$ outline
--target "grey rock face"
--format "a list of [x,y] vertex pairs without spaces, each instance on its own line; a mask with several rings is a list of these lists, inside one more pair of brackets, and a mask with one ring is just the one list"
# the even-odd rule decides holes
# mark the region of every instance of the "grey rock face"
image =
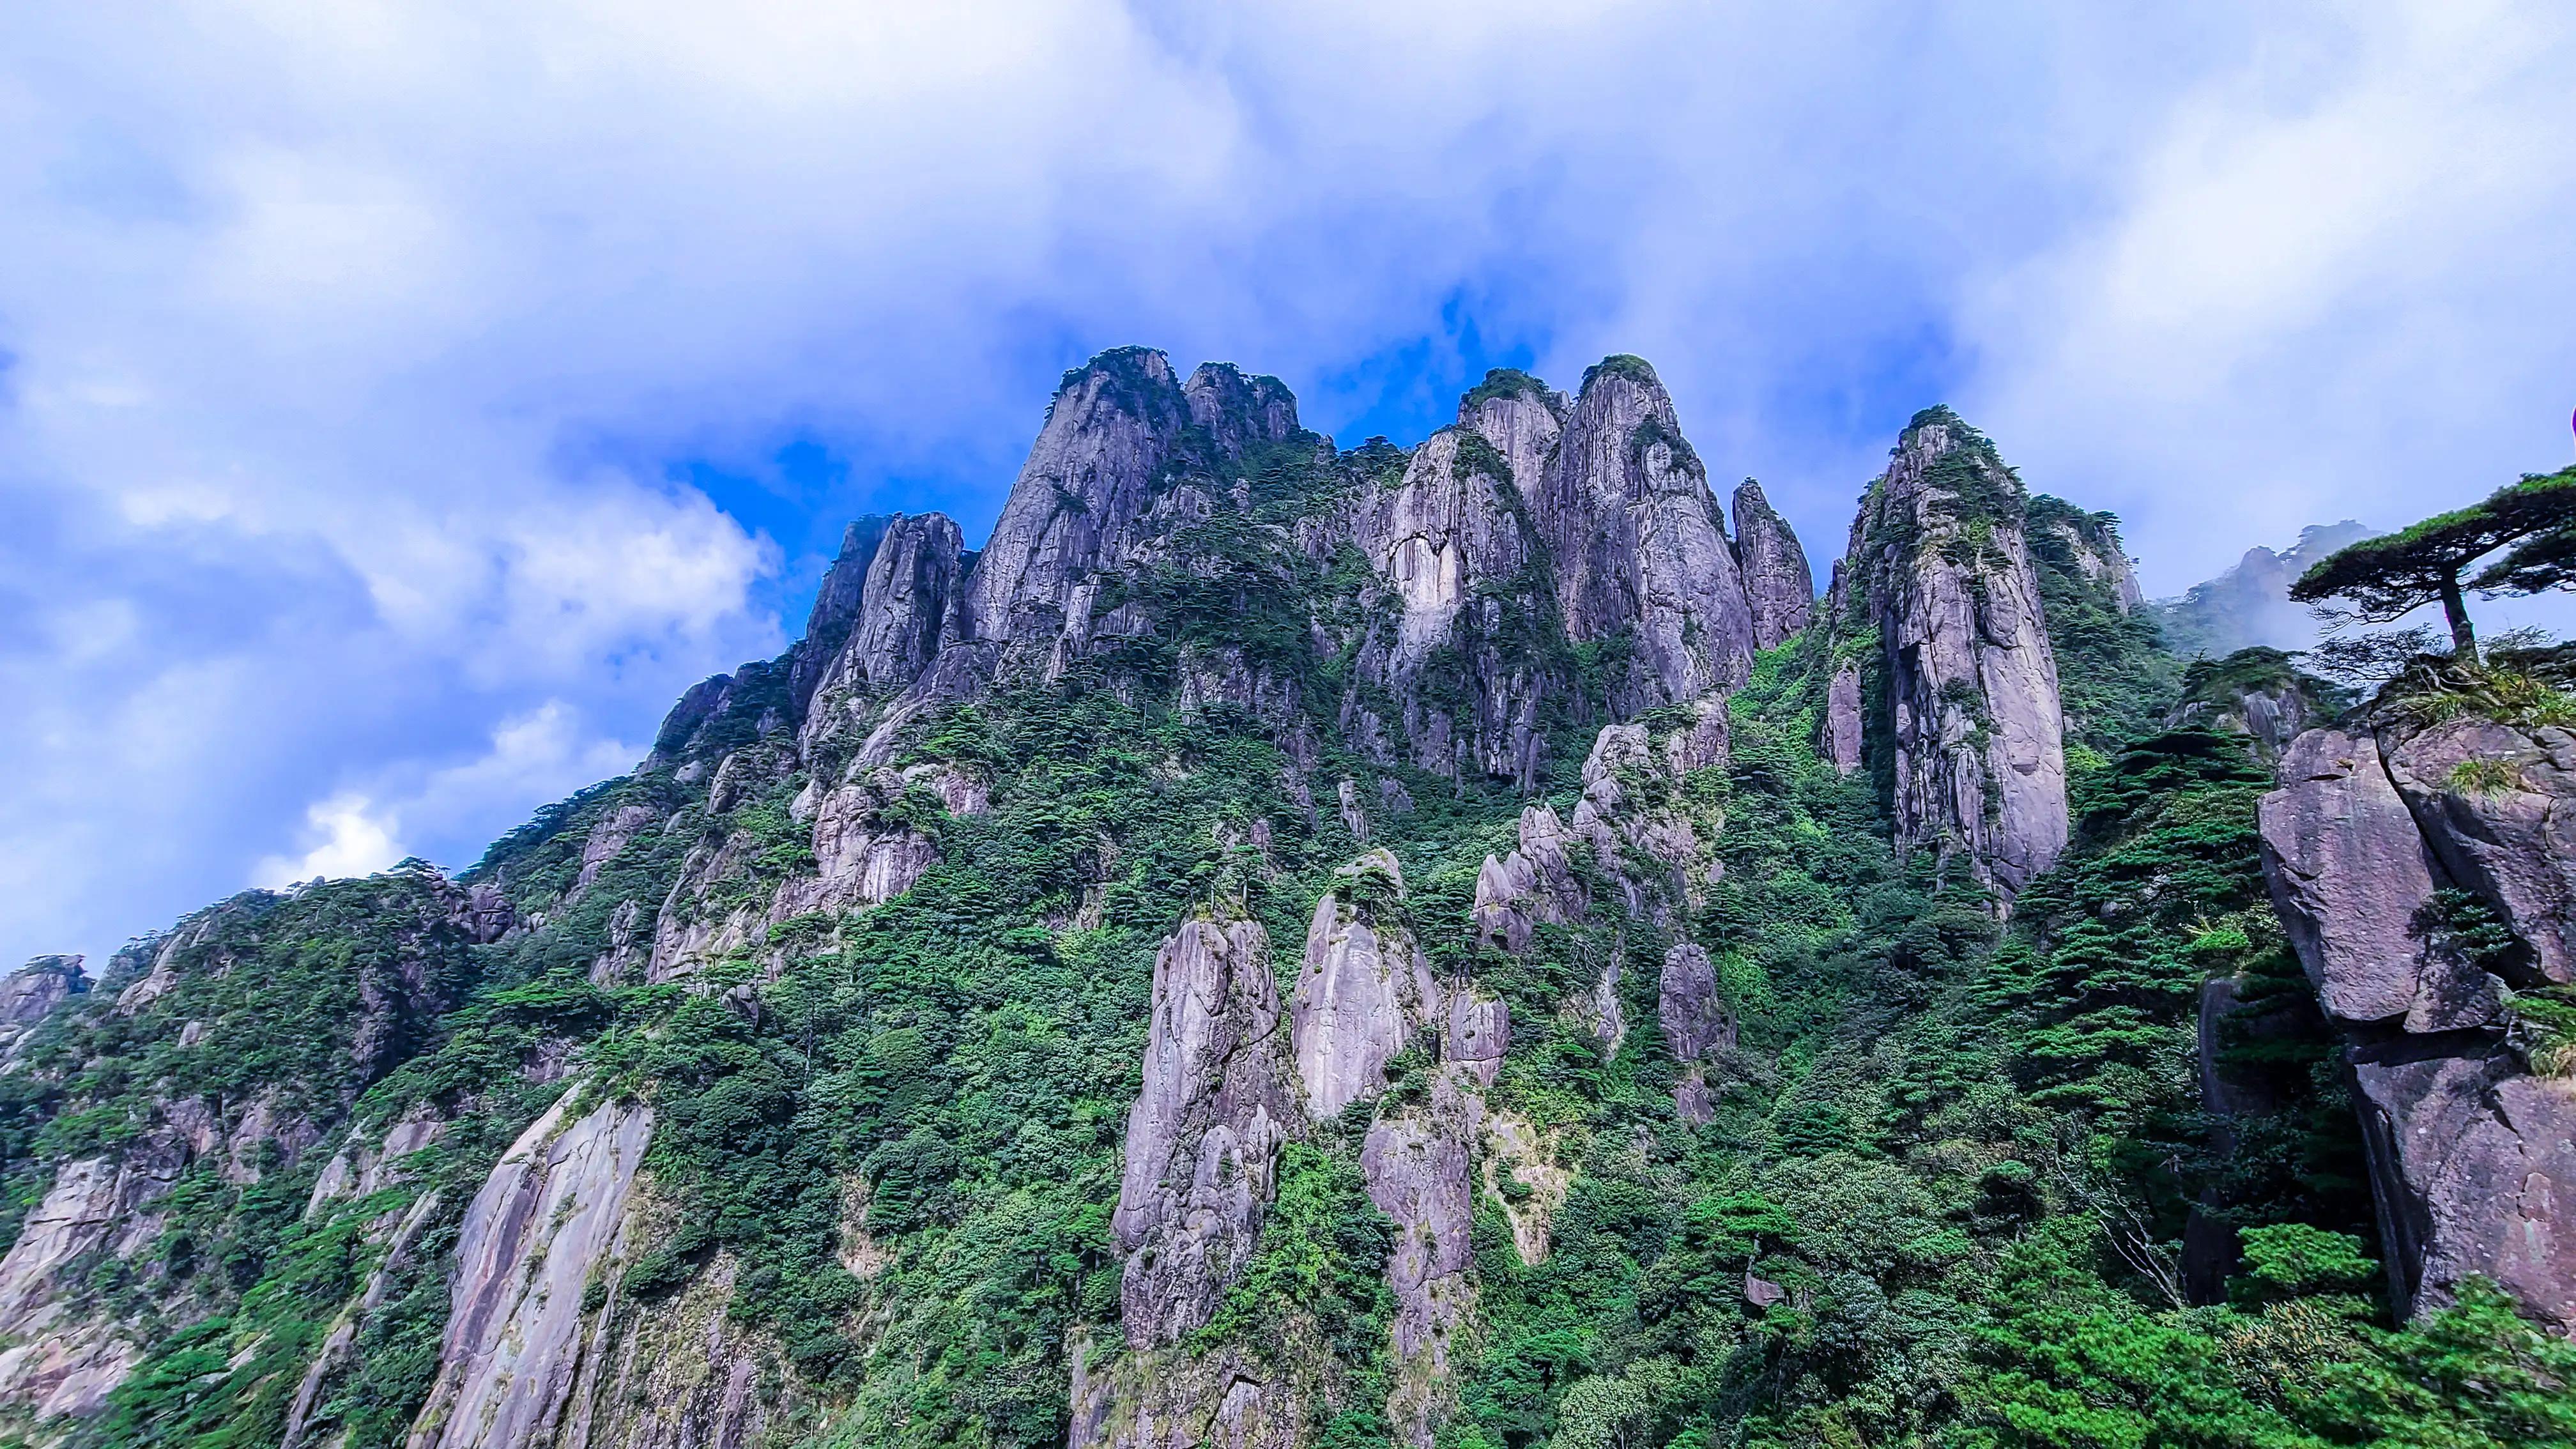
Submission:
[[1489,374],[1488,385],[1462,400],[1458,425],[1473,430],[1501,454],[1510,469],[1512,483],[1525,498],[1539,492],[1563,435],[1567,400],[1533,379],[1520,378],[1501,388],[1505,374]]
[[1261,1352],[1242,1344],[1224,1344],[1201,1356],[1185,1350],[1125,1354],[1103,1363],[1098,1348],[1078,1333],[1066,1350],[1072,1362],[1069,1449],[1300,1449],[1310,1442],[1313,1407],[1326,1399],[1325,1366],[1310,1361],[1301,1353]]
[[2395,1023],[2412,1032],[2438,1032],[2483,1025],[2495,1014],[2496,998],[2479,974],[2428,933],[2425,914],[2437,885],[2438,866],[2382,764],[2377,741],[2368,734],[2313,729],[2296,740],[2280,765],[2280,785],[2259,804],[2261,847],[2266,880],[2277,911],[2327,1014],[2346,1023]]
[[1666,1041],[1676,1057],[1685,1062],[1697,1062],[1710,1051],[1733,1046],[1737,1026],[1720,998],[1714,964],[1704,948],[1684,941],[1667,949],[1659,979],[1658,1016]]
[[63,1001],[88,987],[81,954],[57,954],[33,956],[25,965],[0,980],[0,1027],[24,1027],[41,1020]]
[[886,522],[882,540],[867,567],[844,639],[815,691],[819,706],[808,717],[803,736],[808,749],[831,729],[861,713],[869,701],[907,687],[929,666],[946,638],[962,627],[953,616],[962,602],[964,555],[958,525],[940,513],[911,517],[897,514]]
[[582,1362],[585,1286],[610,1256],[653,1124],[650,1108],[607,1101],[568,1127],[563,1119],[576,1093],[568,1092],[502,1156],[468,1209],[459,1236],[452,1306],[436,1380],[410,1438],[411,1449],[514,1449],[553,1443]]
[[97,1157],[68,1162],[58,1170],[52,1188],[26,1218],[18,1238],[0,1264],[0,1339],[16,1340],[0,1356],[0,1403],[27,1409],[39,1420],[95,1414],[142,1356],[141,1349],[101,1316],[67,1314],[68,1297],[78,1285],[73,1271],[87,1256],[105,1249],[127,1258],[151,1243],[160,1230],[161,1218],[143,1210],[168,1190],[186,1161],[187,1149],[165,1128],[116,1157]]
[[1816,593],[1808,560],[1790,525],[1769,506],[1760,485],[1748,477],[1734,492],[1732,504],[1737,554],[1751,618],[1755,648],[1771,648],[1806,628],[1813,614]]
[[1834,671],[1828,686],[1827,704],[1820,745],[1823,756],[1841,775],[1848,777],[1859,769],[1863,761],[1863,733],[1861,681],[1857,667],[1846,665]]
[[1541,537],[1551,550],[1567,635],[1578,642],[1632,635],[1635,652],[1628,678],[1614,689],[1613,706],[1623,715],[1736,687],[1748,677],[1755,631],[1743,584],[1702,464],[1683,439],[1669,396],[1642,362],[1615,358],[1593,369],[1566,419],[1553,459],[1528,501]]
[[2532,951],[2531,976],[2517,985],[2576,981],[2576,735],[2556,726],[2525,729],[2462,717],[2396,740],[2386,754],[2387,773],[2448,875],[2489,902]]
[[1114,546],[1152,501],[1156,471],[1171,458],[1192,415],[1191,404],[1163,353],[1131,347],[1106,354],[1069,374],[1050,407],[1047,419],[968,582],[963,618],[967,637],[1004,645],[1011,655],[1038,664],[1066,626],[1066,604],[1075,586],[1113,561]]
[[1882,638],[1893,713],[1895,780],[1892,812],[1900,844],[1935,849],[1993,885],[2005,901],[2056,861],[2070,839],[2062,711],[2055,663],[2023,530],[2024,494],[1988,443],[1943,408],[1920,414],[1903,436],[1891,465],[1863,500],[1843,587],[1858,589]]
[[[2464,887],[2515,926],[2531,955],[2506,968],[2533,986],[2549,979],[2557,918],[2552,910],[2566,845],[2551,830],[2563,769],[2550,753],[2565,744],[2469,718],[2418,733],[2309,730],[2282,757],[2279,788],[2263,798],[2259,817],[2266,878],[2288,935],[2328,1015],[2343,1027],[2394,1298],[2404,1310],[2442,1305],[2465,1276],[2484,1275],[2562,1331],[2576,1326],[2576,1214],[2561,1186],[2576,1176],[2576,1081],[2532,1075],[2497,1031],[2502,1012],[2498,982],[2459,957],[2434,912],[2436,889]],[[2507,784],[2490,767],[2454,776],[2462,761],[2485,761],[2517,775]]]
[[803,636],[789,653],[790,698],[800,715],[814,697],[823,678],[841,650],[859,614],[867,572],[891,521],[885,515],[870,515],[848,524],[840,550],[821,581]]
[[1189,920],[1163,945],[1154,972],[1152,1022],[1140,1094],[1129,1115],[1120,1195],[1110,1228],[1125,1258],[1121,1311],[1130,1348],[1169,1346],[1206,1323],[1252,1253],[1263,1209],[1272,1195],[1278,1146],[1299,1118],[1266,936],[1254,921]]
[[2088,523],[2061,517],[2052,519],[2047,526],[2073,557],[2076,570],[2090,583],[2101,589],[2124,616],[2145,606],[2145,598],[2134,571],[2115,534],[2095,520]]
[[[1659,749],[1643,724],[1609,725],[1600,730],[1582,770],[1584,791],[1568,824],[1571,837],[1589,843],[1600,869],[1621,884],[1628,913],[1660,919],[1703,898],[1704,887],[1715,879],[1716,864],[1711,853],[1720,817],[1695,818],[1682,793],[1684,766],[1710,748],[1705,731],[1697,725],[1665,740]],[[1723,745],[1714,747],[1722,761]]]
[[2402,1313],[2442,1306],[2462,1278],[2485,1276],[2562,1333],[2576,1327],[2576,1209],[2563,1185],[2576,1181],[2576,1082],[2528,1075],[2500,1047],[2478,1042],[2463,1050],[2441,1039],[2404,1039],[2357,1049],[2350,1068],[2395,1295]]
[[1232,363],[1206,363],[1195,369],[1182,390],[1190,421],[1204,430],[1222,453],[1235,456],[1254,446],[1286,441],[1299,430],[1295,398],[1277,377],[1245,374]]
[[13,1057],[30,1032],[61,1003],[89,987],[81,955],[38,955],[0,981],[0,1061]]
[[[1342,902],[1336,892],[1327,892],[1318,902],[1309,929],[1302,966],[1292,998],[1292,1050],[1310,1117],[1319,1120],[1335,1115],[1352,1102],[1374,1096],[1385,1087],[1384,1069],[1417,1033],[1433,1025],[1442,996],[1427,959],[1401,924]],[[1402,893],[1400,870],[1391,854],[1378,849],[1344,870],[1357,888]]]
[[1398,1228],[1385,1273],[1398,1307],[1390,1338],[1399,1369],[1387,1410],[1399,1437],[1420,1449],[1428,1449],[1454,1402],[1453,1338],[1474,1308],[1472,1230],[1475,1184],[1474,1149],[1485,1116],[1481,1098],[1446,1069],[1433,1074],[1427,1102],[1382,1117],[1372,1126],[1363,1148],[1362,1167],[1370,1199]]
[[[1353,542],[1374,565],[1397,606],[1390,639],[1382,650],[1363,651],[1364,672],[1405,704],[1404,730],[1417,765],[1453,777],[1463,753],[1486,775],[1525,781],[1535,774],[1540,737],[1537,717],[1546,681],[1507,660],[1493,642],[1529,615],[1554,602],[1532,591],[1537,577],[1530,568],[1541,547],[1526,529],[1513,480],[1496,476],[1499,450],[1478,450],[1479,433],[1447,428],[1417,449],[1395,487],[1373,490],[1359,503],[1352,525]],[[1461,653],[1468,655],[1464,678],[1475,694],[1463,718],[1422,702],[1421,673],[1439,657],[1453,673]]]
[[1589,894],[1573,871],[1565,850],[1569,832],[1551,807],[1543,803],[1524,808],[1518,827],[1519,848],[1499,860],[1489,855],[1480,869],[1471,914],[1480,945],[1499,946],[1515,956],[1526,952],[1537,923],[1560,924],[1580,919],[1589,906]]

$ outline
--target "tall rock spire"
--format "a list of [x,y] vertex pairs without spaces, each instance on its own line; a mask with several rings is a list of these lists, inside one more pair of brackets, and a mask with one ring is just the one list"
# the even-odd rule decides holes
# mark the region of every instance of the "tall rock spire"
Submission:
[[1165,354],[1150,349],[1126,348],[1108,352],[1067,373],[969,583],[963,621],[970,638],[1002,645],[1051,644],[1064,628],[1064,609],[1073,586],[1110,561],[1111,545],[1151,501],[1156,473],[1172,455],[1190,418],[1189,404]]
[[1992,884],[2006,902],[2061,855],[2070,836],[2059,680],[2024,531],[2027,497],[1989,441],[1943,406],[1918,413],[1900,439],[1889,467],[1864,496],[1834,600],[1837,628],[1877,629],[1890,704],[1894,769],[1892,812],[1899,845],[1934,848]]
[[1682,436],[1670,397],[1645,361],[1621,354],[1590,368],[1529,506],[1553,557],[1568,636],[1578,643],[1626,638],[1632,647],[1624,674],[1610,682],[1613,706],[1623,714],[1735,687],[1748,677],[1755,632],[1741,577],[1702,463]]
[[1771,508],[1759,484],[1749,477],[1734,491],[1732,507],[1738,561],[1752,621],[1755,648],[1769,649],[1808,627],[1816,597],[1808,560],[1790,524]]

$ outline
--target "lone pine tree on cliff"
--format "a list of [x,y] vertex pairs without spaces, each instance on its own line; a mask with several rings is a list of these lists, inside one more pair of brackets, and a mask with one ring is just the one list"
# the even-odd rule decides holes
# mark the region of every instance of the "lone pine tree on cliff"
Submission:
[[[2384,624],[2431,603],[2441,603],[2452,636],[2455,658],[2473,664],[2479,658],[2474,628],[2465,606],[2463,575],[2481,559],[2508,545],[2558,538],[2550,558],[2570,558],[2568,533],[2576,528],[2576,467],[2547,475],[2528,475],[2476,504],[2429,518],[2397,532],[2353,544],[2319,561],[2290,588],[2290,598],[2307,604],[2336,603],[2349,620]],[[2523,573],[2512,569],[2517,552],[2470,584],[2494,592],[2533,593],[2562,577],[2535,560]]]

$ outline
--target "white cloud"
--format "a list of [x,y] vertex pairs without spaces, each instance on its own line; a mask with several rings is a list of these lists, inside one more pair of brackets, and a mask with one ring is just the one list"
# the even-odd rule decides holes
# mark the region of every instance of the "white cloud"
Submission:
[[313,842],[299,857],[265,856],[253,870],[251,884],[266,889],[280,889],[308,879],[357,877],[377,873],[404,857],[394,836],[395,822],[376,813],[373,802],[360,795],[339,794],[309,806],[306,812],[306,837]]
[[1997,274],[1966,311],[1987,360],[1969,401],[2039,484],[2122,512],[2154,585],[2171,592],[2226,565],[2251,542],[2289,543],[2302,525],[2350,516],[2392,527],[2567,461],[2566,410],[2576,399],[2565,318],[2576,309],[2576,281],[2552,244],[2576,211],[2576,103],[2563,84],[2576,44],[2564,6],[2469,3],[2348,7],[2277,34],[2174,100],[2154,141],[2126,164],[2103,218]]

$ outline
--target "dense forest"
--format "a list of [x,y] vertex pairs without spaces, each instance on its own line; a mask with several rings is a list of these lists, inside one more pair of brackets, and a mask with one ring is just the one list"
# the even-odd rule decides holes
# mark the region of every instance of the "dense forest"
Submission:
[[[2368,699],[2267,648],[2185,660],[2131,583],[2113,518],[2025,489],[1986,439],[1940,408],[1915,418],[1822,596],[1757,487],[1736,493],[1732,535],[1649,367],[1613,357],[1573,397],[1497,373],[1426,443],[1343,448],[1302,429],[1276,383],[1127,350],[1069,374],[1010,510],[980,553],[937,516],[856,525],[797,648],[692,691],[640,769],[545,810],[452,880],[426,864],[224,901],[129,949],[98,976],[43,959],[12,980],[0,1106],[0,1388],[17,1442],[93,1445],[1420,1445],[1451,1449],[1688,1445],[2459,1446],[2576,1444],[2576,1349],[2508,1287],[2392,1265],[2343,1024],[2321,1000],[2266,887],[2264,799],[2300,727],[2391,711],[2552,731],[2566,702],[2548,651],[2408,676]],[[2527,957],[2514,920],[2471,888],[2444,890],[2441,940],[2476,963]],[[2554,1080],[2547,986],[2512,995],[2516,1069]]]

